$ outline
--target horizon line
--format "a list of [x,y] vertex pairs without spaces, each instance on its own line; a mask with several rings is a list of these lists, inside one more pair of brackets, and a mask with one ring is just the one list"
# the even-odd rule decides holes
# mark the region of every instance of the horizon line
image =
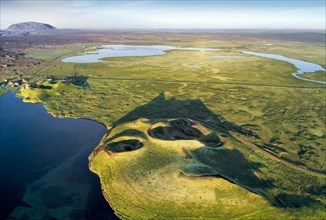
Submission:
[[[141,30],[169,30],[178,31],[176,30],[189,31],[193,30],[196,31],[204,30],[211,31],[217,31],[226,30],[224,31],[231,30],[258,30],[262,31],[277,30],[282,30],[286,31],[287,30],[292,31],[296,30],[305,31],[324,31],[326,34],[326,28],[235,28],[229,27],[231,28],[56,28],[59,30],[63,30],[61,31],[68,30],[85,30],[100,31],[119,30],[136,30],[134,31]],[[0,29],[0,31],[6,31],[7,27],[6,29]]]

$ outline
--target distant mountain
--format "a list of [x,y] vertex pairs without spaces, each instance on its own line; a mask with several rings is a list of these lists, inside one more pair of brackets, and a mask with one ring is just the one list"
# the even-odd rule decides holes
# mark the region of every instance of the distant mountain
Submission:
[[51,25],[43,23],[35,22],[21,22],[23,23],[18,23],[10,25],[5,31],[1,33],[1,36],[19,36],[38,35],[44,35],[56,33],[60,30]]

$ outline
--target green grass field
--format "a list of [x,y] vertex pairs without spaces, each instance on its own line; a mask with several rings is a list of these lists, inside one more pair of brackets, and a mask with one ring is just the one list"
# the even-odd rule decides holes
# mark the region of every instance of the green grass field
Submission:
[[306,73],[302,76],[304,76],[304,78],[316,80],[322,81],[326,81],[326,72],[324,71],[316,71],[318,72],[310,73]]
[[[93,44],[79,44],[64,48],[57,48],[52,54],[50,49],[27,49],[27,55],[50,61],[30,81],[41,81],[46,88],[22,89],[18,95],[28,102],[43,102],[50,113],[58,117],[89,117],[104,124],[109,128],[113,128],[90,157],[92,170],[100,176],[104,195],[119,217],[129,219],[188,219],[192,218],[215,219],[320,219],[325,218],[325,176],[317,174],[325,173],[326,148],[325,139],[325,116],[325,86],[293,78],[291,73],[296,71],[295,67],[285,62],[245,55],[236,50],[243,50],[278,54],[317,63],[326,67],[324,46],[320,44],[277,41],[266,42],[244,39],[196,39],[196,37],[166,39],[146,37],[126,39],[109,43],[139,45],[146,44],[172,45],[186,47],[212,47],[226,49],[222,51],[170,51],[161,56],[109,58],[100,63],[82,64],[62,63],[59,58],[84,53],[97,45]],[[224,144],[223,149],[207,147],[203,139],[189,140],[162,140],[148,135],[148,129],[156,124],[163,135],[181,135],[171,128],[163,128],[166,121],[174,118],[190,118],[201,122],[198,128],[204,135],[217,135]],[[111,152],[102,147],[107,143],[132,139],[141,141],[144,145],[128,152]],[[231,133],[236,133],[245,140],[285,162],[273,159],[232,137]],[[323,72],[304,74],[308,79],[325,80]],[[210,59],[206,57],[215,55],[240,56],[242,58],[222,59]],[[132,145],[126,147],[122,145],[112,145],[110,149],[133,149]],[[45,82],[50,75],[58,78],[55,83]],[[291,163],[299,169],[293,169],[285,163]],[[196,70],[190,66],[202,66]],[[301,167],[309,172],[300,171]]]

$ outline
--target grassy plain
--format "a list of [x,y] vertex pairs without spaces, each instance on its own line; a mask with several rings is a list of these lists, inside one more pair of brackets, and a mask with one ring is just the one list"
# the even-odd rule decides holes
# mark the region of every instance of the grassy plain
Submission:
[[324,71],[315,71],[317,72],[310,73],[306,73],[304,74],[304,78],[316,80],[323,81],[325,82],[326,80],[326,72]]
[[[187,218],[205,216],[206,220],[211,218],[266,219],[285,218],[320,219],[325,218],[325,177],[295,170],[277,161],[273,160],[228,136],[225,154],[210,149],[193,140],[171,141],[162,148],[163,142],[148,136],[147,130],[155,121],[180,117],[194,118],[216,129],[221,126],[228,131],[236,132],[249,142],[274,155],[297,166],[321,173],[325,173],[326,148],[325,137],[326,130],[325,125],[325,86],[296,79],[290,74],[296,71],[295,67],[285,62],[245,55],[238,51],[244,50],[267,53],[273,53],[316,63],[326,67],[324,44],[292,42],[276,40],[262,41],[255,39],[212,39],[202,39],[194,35],[173,37],[165,39],[144,35],[142,37],[116,40],[109,44],[154,45],[169,45],[185,47],[212,47],[225,49],[221,51],[170,51],[161,56],[139,57],[109,58],[100,63],[86,64],[61,63],[59,58],[85,52],[95,45],[88,44],[56,49],[52,54],[50,49],[29,49],[25,51],[30,56],[49,61],[46,66],[34,74],[31,80],[44,81],[43,85],[49,89],[22,89],[19,94],[25,101],[36,102],[44,102],[49,112],[58,117],[88,117],[103,123],[108,127],[117,126],[103,141],[125,130],[134,129],[145,134],[145,147],[129,152],[117,153],[113,156],[103,150],[91,156],[92,168],[101,178],[104,195],[121,218],[154,218],[158,212],[162,218]],[[178,170],[188,166],[200,176],[212,169],[220,175],[227,176],[228,180],[216,177],[187,178],[179,175]],[[157,186],[160,180],[167,185],[166,192],[175,189],[181,196],[194,193],[193,199],[175,198],[176,194],[168,193],[163,196],[157,192],[144,189]],[[202,198],[196,198],[196,192],[205,192],[197,186],[203,185],[215,195],[209,193]],[[206,57],[214,55],[234,55],[242,58],[220,59],[211,59]],[[192,160],[186,160],[180,146],[189,147],[188,151],[192,156]],[[320,80],[324,73],[308,73],[307,78]],[[64,79],[68,77],[81,77],[83,83],[75,83]],[[54,85],[45,81],[50,75],[59,78]],[[231,166],[222,166],[216,162],[225,159]],[[248,173],[250,169],[237,171],[249,164],[253,171]],[[252,177],[255,181],[246,181],[245,175]],[[202,66],[198,70],[190,66]],[[186,203],[178,204],[178,199]],[[129,136],[124,135],[121,140]],[[218,206],[218,200],[222,205]]]

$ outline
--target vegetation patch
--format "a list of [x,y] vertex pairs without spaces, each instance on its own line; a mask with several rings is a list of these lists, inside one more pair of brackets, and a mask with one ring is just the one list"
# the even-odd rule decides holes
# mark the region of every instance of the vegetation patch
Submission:
[[202,137],[203,135],[199,130],[191,126],[193,124],[189,121],[191,120],[183,119],[177,119],[169,121],[168,125],[164,127],[160,126],[149,130],[148,132],[152,137],[164,140],[187,140],[198,139]]
[[315,80],[326,82],[326,71],[315,71],[317,72],[310,73],[306,73],[303,75],[303,79],[304,78]]
[[133,139],[129,140],[125,140],[116,142],[112,142],[106,145],[105,148],[106,151],[117,152],[124,152],[136,150],[142,147],[143,147],[143,143],[137,139]]

